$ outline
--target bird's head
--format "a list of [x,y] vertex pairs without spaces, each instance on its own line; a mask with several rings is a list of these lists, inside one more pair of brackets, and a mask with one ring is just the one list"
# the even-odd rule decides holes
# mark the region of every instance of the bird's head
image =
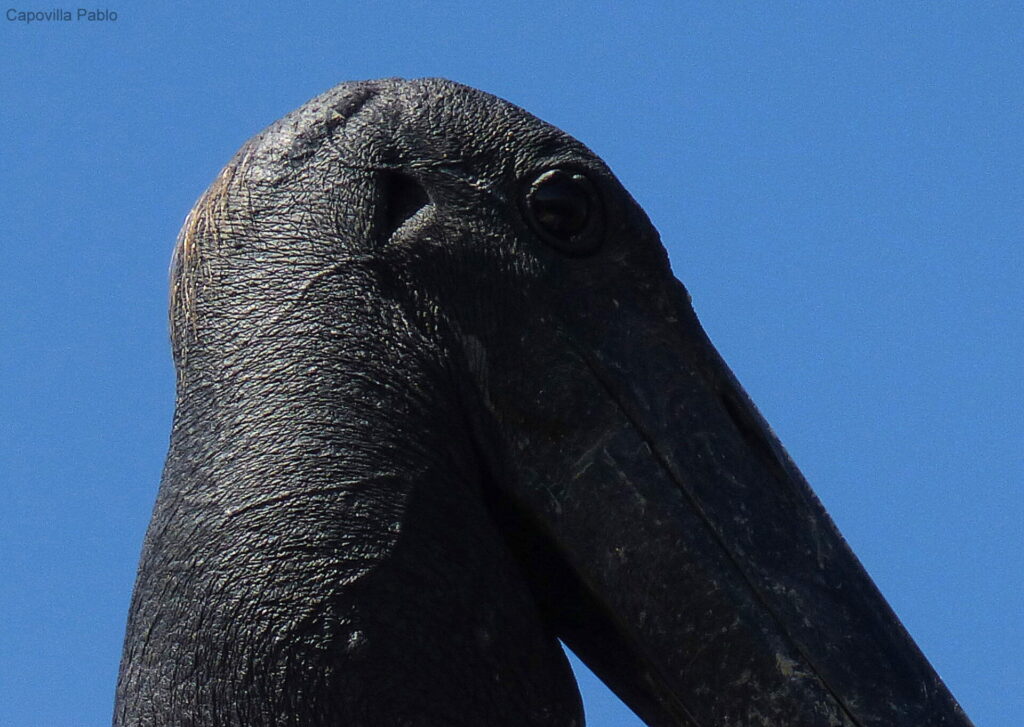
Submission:
[[[340,85],[287,117],[245,145],[192,212],[178,244],[173,281],[172,329],[179,370],[179,431],[217,400],[220,411],[238,411],[216,428],[223,441],[239,437],[247,470],[219,488],[250,493],[217,511],[267,527],[278,502],[296,508],[295,488],[259,486],[314,463],[320,497],[362,460],[386,470],[438,429],[460,439],[456,459],[473,472],[471,492],[508,549],[548,633],[562,638],[646,720],[658,725],[966,725],[966,720],[867,577],[798,471],[707,339],[650,221],[601,160],[576,140],[509,103],[445,80],[387,81]],[[375,553],[377,568],[408,526],[404,504],[375,521],[394,531]],[[317,422],[333,425],[336,439],[320,435]],[[340,524],[353,511],[332,501]],[[163,533],[174,516],[157,509]],[[255,415],[241,405],[255,400],[264,408]],[[363,444],[338,444],[346,432]]]

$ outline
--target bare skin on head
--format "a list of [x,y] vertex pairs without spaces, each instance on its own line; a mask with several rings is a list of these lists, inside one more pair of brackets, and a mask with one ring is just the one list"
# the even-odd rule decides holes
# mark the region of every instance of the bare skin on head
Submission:
[[578,142],[505,101],[446,80],[389,80],[339,85],[268,128],[243,147],[193,209],[178,240],[172,280],[171,329],[179,385],[170,449],[132,600],[114,718],[115,725],[243,726],[276,725],[583,725],[580,695],[558,641],[562,638],[648,725],[967,727],[969,723],[863,571],[800,474],[706,338],[650,221],[599,158]]

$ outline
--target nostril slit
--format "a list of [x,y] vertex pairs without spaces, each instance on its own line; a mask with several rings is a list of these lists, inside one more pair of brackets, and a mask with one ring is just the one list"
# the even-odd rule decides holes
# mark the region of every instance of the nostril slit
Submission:
[[380,200],[380,226],[382,240],[387,241],[409,219],[430,202],[428,194],[422,185],[413,177],[399,172],[388,171],[380,173],[379,186],[381,191]]

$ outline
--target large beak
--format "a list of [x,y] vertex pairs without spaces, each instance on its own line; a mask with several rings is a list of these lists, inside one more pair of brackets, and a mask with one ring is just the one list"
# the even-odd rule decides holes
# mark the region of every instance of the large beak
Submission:
[[[803,478],[706,337],[681,286],[672,281],[657,302],[588,300],[586,316],[566,323],[564,336],[586,374],[572,397],[592,402],[551,454],[568,464],[533,495],[530,507],[573,578],[563,581],[561,636],[573,650],[649,724],[712,727],[763,725],[917,727],[966,726],[970,723],[869,578]],[[549,406],[557,409],[560,396],[552,391]]]

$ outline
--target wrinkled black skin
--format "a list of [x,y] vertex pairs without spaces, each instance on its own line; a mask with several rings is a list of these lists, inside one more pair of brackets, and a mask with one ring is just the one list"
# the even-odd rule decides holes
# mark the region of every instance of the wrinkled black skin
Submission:
[[[450,83],[339,85],[247,143],[236,158],[219,235],[195,241],[206,269],[197,286],[194,312],[176,311],[178,398],[169,456],[143,555],[129,620],[115,723],[129,725],[301,725],[582,724],[581,703],[569,666],[490,505],[498,495],[491,470],[501,452],[482,453],[477,428],[496,426],[482,406],[465,340],[504,342],[536,305],[537,290],[556,276],[560,257],[528,234],[515,203],[524,174],[564,157],[611,177],[584,148],[520,111]],[[416,180],[431,195],[428,207],[400,228],[383,212],[392,168]],[[499,352],[539,387],[549,380],[543,351]],[[493,153],[513,133],[514,154]]]
[[[179,388],[170,449],[131,605],[115,712],[115,725],[538,725],[583,725],[579,692],[557,640],[561,636],[651,725],[969,725],[848,552],[805,486],[703,337],[653,226],[600,160],[572,138],[503,101],[445,80],[386,81],[338,85],[246,143],[193,211],[176,251],[172,329]],[[553,246],[529,224],[521,199],[536,174],[553,167],[585,173],[600,193],[600,244],[582,254]],[[812,523],[807,548],[786,522],[769,526],[766,554],[736,559],[757,546],[719,534],[712,519],[736,506],[723,483],[758,479],[785,486],[777,501]],[[616,384],[619,368],[657,337],[665,320],[686,333],[650,360],[653,399],[631,410]],[[852,613],[830,607],[819,628],[838,636],[825,646],[801,611],[789,626],[786,604],[817,601],[817,592],[849,599]],[[854,584],[784,570],[816,547],[818,560]],[[695,432],[674,450],[659,444],[659,432],[682,426]],[[661,460],[651,478],[665,488],[646,490],[643,457]],[[844,657],[861,632],[870,634],[864,657]],[[895,697],[887,690],[902,678],[909,685]],[[772,589],[797,595],[775,602]]]

